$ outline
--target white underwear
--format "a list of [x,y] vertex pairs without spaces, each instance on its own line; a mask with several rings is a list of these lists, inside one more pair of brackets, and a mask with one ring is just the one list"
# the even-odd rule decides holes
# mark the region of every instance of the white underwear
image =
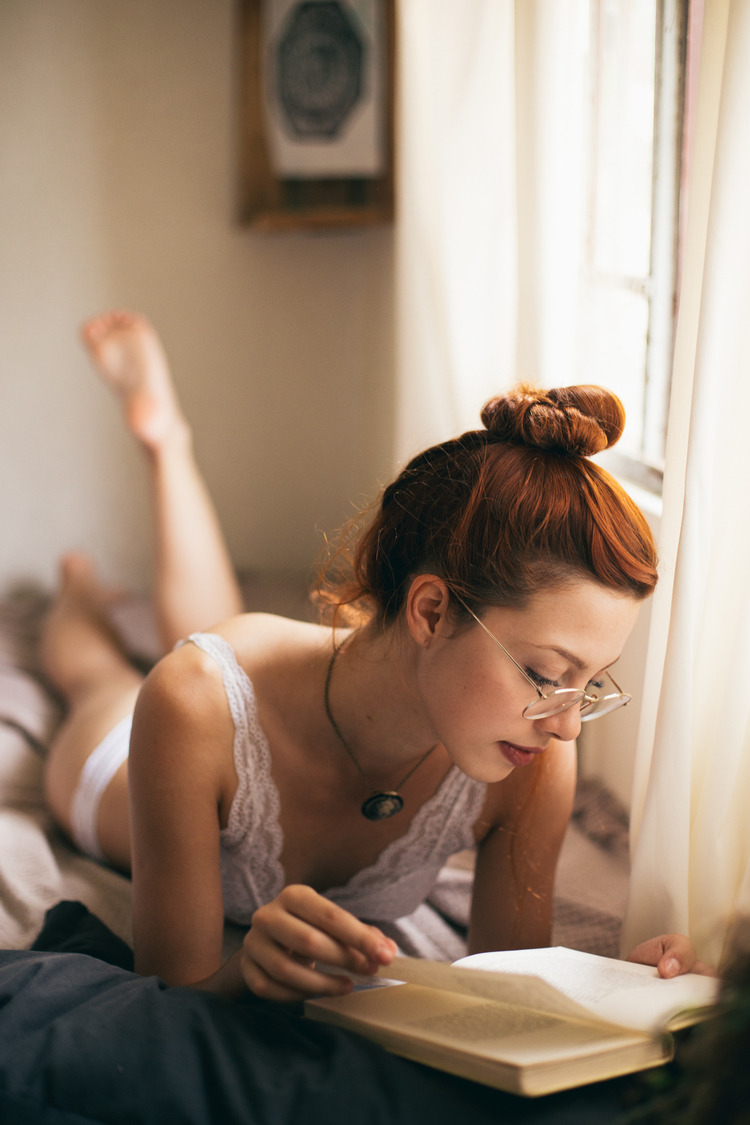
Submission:
[[130,736],[132,725],[132,715],[128,715],[116,725],[90,755],[81,772],[71,805],[71,833],[74,841],[80,850],[91,857],[101,861],[106,859],[101,847],[97,827],[98,813],[102,795],[122,763],[128,759]]

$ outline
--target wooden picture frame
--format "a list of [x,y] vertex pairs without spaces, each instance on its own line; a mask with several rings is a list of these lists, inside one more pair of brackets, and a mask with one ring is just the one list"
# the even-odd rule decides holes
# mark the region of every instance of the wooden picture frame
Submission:
[[[367,107],[373,137],[377,136],[358,163],[354,153],[351,171],[336,171],[334,164],[351,158],[344,153],[338,136],[324,138],[315,150],[316,139],[299,134],[293,137],[291,158],[313,164],[300,174],[284,165],[284,155],[278,156],[282,128],[275,129],[274,112],[278,117],[280,101],[272,108],[269,70],[290,40],[290,24],[306,17],[320,16],[323,10],[340,21],[350,10],[350,0],[239,0],[239,180],[238,203],[240,221],[254,229],[267,231],[364,226],[390,222],[394,212],[394,89],[395,23],[394,0],[369,0],[378,15],[379,50],[372,63],[380,68],[371,86],[372,105]],[[274,58],[269,62],[269,12],[278,12],[280,7],[290,9],[276,41]],[[286,55],[296,65],[295,49],[305,50],[304,36],[299,36]],[[357,87],[357,113],[363,118],[361,86]],[[315,163],[315,151],[319,153],[320,172]],[[289,108],[285,101],[282,112]]]

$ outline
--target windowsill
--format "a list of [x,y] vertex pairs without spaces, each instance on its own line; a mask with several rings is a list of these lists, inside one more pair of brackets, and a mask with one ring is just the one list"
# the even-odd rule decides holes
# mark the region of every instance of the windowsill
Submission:
[[629,479],[623,474],[613,473],[620,484],[648,518],[657,520],[661,518],[663,506],[661,494],[648,489]]
[[[608,451],[596,459],[619,483],[651,522],[660,520],[663,508],[661,489],[661,474],[616,453]],[[648,483],[635,479],[636,474],[644,476]],[[630,472],[631,464],[635,465],[636,473]]]

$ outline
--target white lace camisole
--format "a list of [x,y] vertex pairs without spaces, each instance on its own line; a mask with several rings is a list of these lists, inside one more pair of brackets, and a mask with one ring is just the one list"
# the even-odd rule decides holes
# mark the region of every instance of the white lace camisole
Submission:
[[[186,639],[214,658],[220,667],[235,729],[234,760],[238,784],[225,829],[221,833],[221,874],[226,918],[242,925],[250,925],[254,911],[277,896],[287,882],[280,859],[284,840],[279,820],[280,805],[278,791],[272,776],[269,745],[258,721],[256,699],[251,681],[239,664],[230,643],[216,634],[196,633]],[[374,922],[393,921],[413,912],[428,895],[446,858],[474,844],[473,827],[485,800],[486,784],[469,779],[454,765],[434,795],[418,811],[405,834],[387,845],[373,864],[360,870],[343,886],[325,890],[324,895],[363,920]]]

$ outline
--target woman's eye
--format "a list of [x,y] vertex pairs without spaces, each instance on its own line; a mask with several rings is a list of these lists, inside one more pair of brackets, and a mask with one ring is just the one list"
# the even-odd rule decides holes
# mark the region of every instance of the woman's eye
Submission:
[[559,681],[552,680],[537,673],[531,669],[527,669],[527,673],[532,680],[541,688],[547,687],[556,688],[560,686]]
[[588,692],[592,689],[597,691],[601,691],[605,687],[605,682],[603,678],[598,679],[594,679],[590,680],[586,686],[586,691]]

